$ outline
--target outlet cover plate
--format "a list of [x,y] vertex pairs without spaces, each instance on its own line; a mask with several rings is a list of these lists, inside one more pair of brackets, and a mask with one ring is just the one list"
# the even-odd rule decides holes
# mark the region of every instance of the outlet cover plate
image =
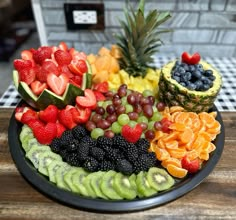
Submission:
[[104,30],[105,26],[104,17],[104,4],[100,3],[99,4],[87,3],[80,3],[82,4],[76,3],[65,3],[64,6],[64,10],[66,21],[68,31],[69,30]]

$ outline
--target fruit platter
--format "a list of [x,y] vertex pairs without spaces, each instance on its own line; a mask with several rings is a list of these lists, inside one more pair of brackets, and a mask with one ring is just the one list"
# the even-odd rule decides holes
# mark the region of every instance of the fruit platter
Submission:
[[178,198],[192,190],[208,176],[216,165],[222,153],[224,145],[224,126],[219,112],[213,104],[222,86],[222,77],[216,69],[202,59],[199,53],[191,54],[185,52],[159,69],[153,68],[153,57],[161,43],[159,35],[169,30],[159,30],[158,26],[171,17],[169,13],[153,10],[144,16],[144,1],[141,0],[136,12],[130,7],[131,14],[125,11],[126,22],[120,21],[124,32],[116,36],[117,42],[109,48],[101,47],[97,54],[87,54],[74,48],[69,48],[65,42],[52,46],[44,46],[23,50],[20,58],[14,60],[13,80],[15,87],[23,99],[16,108],[10,121],[8,136],[11,154],[18,169],[25,179],[44,194],[64,204],[83,209],[114,212],[141,210],[164,204]]

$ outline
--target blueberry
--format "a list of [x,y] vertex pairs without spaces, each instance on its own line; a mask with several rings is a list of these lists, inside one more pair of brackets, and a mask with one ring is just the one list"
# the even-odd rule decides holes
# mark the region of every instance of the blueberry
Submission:
[[180,82],[180,85],[184,86],[185,87],[186,87],[186,83],[184,82]]
[[209,80],[213,81],[215,80],[215,76],[213,75],[211,76],[209,76],[208,79],[211,79]]
[[181,81],[186,82],[190,80],[191,80],[192,74],[189,72],[187,72],[181,76]]
[[185,73],[185,69],[183,67],[179,67],[178,70],[178,71],[180,74],[184,74]]
[[173,76],[174,75],[175,76],[180,76],[181,75],[178,71],[174,72]]
[[202,88],[203,88],[204,91],[208,90],[210,88],[209,84],[203,84]]
[[193,83],[189,82],[191,83],[188,83],[187,88],[191,90],[196,90],[197,86]]
[[175,76],[175,74],[172,78],[176,80],[178,82],[180,82],[180,77],[179,76]]
[[182,66],[185,70],[185,71],[189,71],[189,67],[188,64],[183,63]]
[[200,79],[202,76],[201,72],[198,70],[194,70],[196,71],[192,72],[193,77],[198,78],[196,79]]
[[196,68],[195,67],[194,65],[189,65],[189,70],[190,72],[194,72]]
[[203,65],[201,64],[196,64],[196,68],[201,71],[203,71]]
[[201,90],[201,88],[203,84],[201,80],[197,80],[195,83],[196,87],[197,90]]
[[178,59],[175,64],[175,66],[180,66],[181,64],[181,63]]
[[213,71],[211,70],[206,70],[204,73],[204,75],[208,77],[213,75]]

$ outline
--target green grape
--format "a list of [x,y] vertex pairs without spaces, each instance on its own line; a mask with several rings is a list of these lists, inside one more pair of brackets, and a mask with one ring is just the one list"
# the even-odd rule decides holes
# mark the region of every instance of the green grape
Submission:
[[133,128],[134,127],[136,126],[137,122],[132,120],[131,119],[129,123],[128,124],[128,125]]
[[143,133],[142,133],[140,138],[145,138],[145,134]]
[[91,133],[91,137],[95,139],[96,139],[100,136],[103,136],[104,134],[104,130],[100,128],[94,128]]
[[155,122],[156,121],[150,121],[148,124],[148,128],[146,129],[150,130],[153,130]]
[[102,106],[105,110],[107,106],[113,103],[112,102],[111,100],[106,100],[108,101],[104,101]]
[[154,105],[153,107],[152,105],[153,111],[154,113],[158,111],[156,107],[156,105]]
[[144,97],[153,96],[154,96],[153,92],[150,90],[147,89],[142,92],[142,93]]
[[141,122],[148,124],[148,120],[147,117],[146,117],[142,115],[138,118],[137,122],[139,123],[143,123]]
[[100,101],[96,103],[98,104],[97,105],[100,107],[102,107],[104,102],[105,101]]
[[153,116],[151,117],[151,121],[155,121],[153,122],[160,121],[162,118],[162,114],[161,113],[157,111],[158,112],[154,112]]
[[121,98],[121,102],[123,103],[121,103],[124,107],[127,103],[127,97],[125,96]]
[[117,122],[113,122],[111,128],[112,131],[116,134],[122,133],[121,132],[122,126],[116,121]]
[[130,120],[128,115],[126,114],[120,114],[117,119],[118,123],[122,126],[129,123]]
[[129,104],[127,104],[125,105],[126,109],[126,113],[133,112],[133,106]]

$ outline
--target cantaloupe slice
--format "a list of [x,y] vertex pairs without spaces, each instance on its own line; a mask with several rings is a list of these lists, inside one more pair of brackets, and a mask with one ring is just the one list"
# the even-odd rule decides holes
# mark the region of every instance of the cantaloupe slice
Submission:
[[103,70],[99,71],[99,73],[93,75],[93,80],[92,78],[93,82],[94,83],[96,84],[101,82],[108,81],[109,74],[107,70]]
[[96,61],[95,62],[95,66],[99,74],[102,70],[106,70],[108,71],[110,67],[111,61],[111,56],[109,55],[103,55],[105,56],[101,56],[97,57]]
[[98,52],[99,55],[101,56],[110,55],[110,50],[109,49],[105,47],[101,47]]

